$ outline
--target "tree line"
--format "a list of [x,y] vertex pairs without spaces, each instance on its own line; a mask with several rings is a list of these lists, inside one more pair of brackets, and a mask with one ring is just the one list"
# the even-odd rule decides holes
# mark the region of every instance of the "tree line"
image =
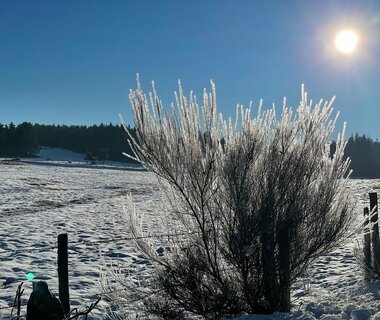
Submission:
[[[121,125],[104,124],[88,126],[80,125],[55,125],[33,124],[25,122],[16,126],[12,123],[8,125],[0,125],[0,156],[5,157],[30,157],[35,156],[38,152],[38,146],[43,146],[55,148],[61,148],[76,152],[81,153],[86,155],[87,160],[97,159],[102,161],[109,160],[127,162],[132,161],[121,153],[132,153],[127,141],[124,129]],[[130,130],[134,133],[134,129]]]
[[[123,152],[131,153],[131,149],[126,140],[126,133],[121,125],[107,124],[94,125],[90,126],[78,125],[55,125],[33,124],[25,122],[18,125],[11,123],[7,125],[0,124],[0,157],[28,157],[35,156],[38,152],[38,146],[54,147],[66,149],[80,153],[85,154],[87,159],[109,160],[127,162],[132,161],[123,155]],[[365,135],[361,135],[356,134],[348,138],[345,155],[351,158],[351,168],[353,171],[352,177],[365,178],[380,178],[380,141],[371,138]],[[332,152],[334,149],[334,144],[332,144]],[[136,132],[132,129],[132,133]]]
[[26,122],[16,126],[12,122],[8,125],[4,125],[0,124],[0,156],[7,157],[11,156],[12,157],[16,156],[19,157],[26,157],[35,155],[38,149],[38,144],[37,139],[33,125]]
[[345,152],[346,156],[349,156],[351,160],[351,165],[350,167],[353,171],[353,177],[364,178],[380,178],[380,141],[371,139],[371,138],[365,135],[359,136],[357,133],[356,135],[349,137]]

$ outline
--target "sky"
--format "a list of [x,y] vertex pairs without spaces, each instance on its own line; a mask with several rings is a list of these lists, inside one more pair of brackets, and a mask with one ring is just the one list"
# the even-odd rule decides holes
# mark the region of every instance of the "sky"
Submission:
[[[104,123],[120,123],[119,116],[121,112],[127,124],[134,124],[128,95],[130,89],[136,87],[136,73],[140,74],[144,91],[149,91],[151,80],[155,81],[159,95],[167,107],[174,101],[174,93],[180,78],[185,92],[192,90],[201,98],[204,88],[210,88],[210,79],[216,82],[218,109],[227,117],[234,116],[237,104],[248,105],[251,100],[256,107],[261,97],[265,107],[271,107],[273,102],[281,110],[283,97],[287,96],[288,106],[298,107],[302,82],[314,101],[335,97],[334,110],[340,110],[339,127],[345,121],[348,126],[348,133],[366,134],[376,139],[380,137],[380,0],[367,1],[325,0],[271,0],[108,0],[0,0],[0,123],[20,123],[24,121],[47,124],[88,125]],[[338,32],[345,29],[355,30],[359,38],[357,47],[352,54],[342,54],[336,49],[335,38]]]

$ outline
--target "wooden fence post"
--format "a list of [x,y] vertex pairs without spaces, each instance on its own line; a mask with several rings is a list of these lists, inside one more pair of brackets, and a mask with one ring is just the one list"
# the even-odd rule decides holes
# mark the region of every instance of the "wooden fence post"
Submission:
[[370,205],[370,213],[374,209],[371,220],[372,228],[371,238],[372,246],[372,251],[373,261],[372,261],[375,272],[379,271],[380,263],[379,231],[378,220],[378,197],[376,192],[372,193],[369,193]]
[[368,274],[371,269],[371,238],[369,226],[368,227],[369,221],[369,208],[365,206],[364,211],[364,249],[363,247],[364,255],[364,261],[366,269],[365,274],[365,279],[369,281],[369,274]]
[[68,273],[68,234],[58,234],[58,271],[59,293],[59,298],[65,313],[67,315],[70,311],[69,284]]

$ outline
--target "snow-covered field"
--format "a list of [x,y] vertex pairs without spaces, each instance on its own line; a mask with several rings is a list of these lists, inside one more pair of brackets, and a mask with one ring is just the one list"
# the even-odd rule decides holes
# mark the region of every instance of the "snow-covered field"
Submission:
[[[56,266],[57,254],[55,249],[48,250],[56,245],[58,234],[67,232],[69,239],[69,274],[71,303],[72,307],[84,307],[95,301],[100,290],[98,282],[101,263],[100,254],[126,264],[139,263],[143,260],[135,250],[133,242],[119,239],[130,235],[123,213],[123,200],[127,194],[131,193],[136,201],[144,210],[153,212],[157,191],[148,172],[125,166],[109,165],[104,169],[91,165],[78,167],[76,162],[69,163],[55,159],[50,165],[32,164],[18,161],[8,162],[0,161],[0,283],[6,283],[0,290],[0,307],[13,303],[14,294],[18,284],[24,280],[24,297],[26,302],[32,290],[32,283],[26,280],[26,273],[33,272],[36,280],[46,280],[53,292],[57,293],[58,284]],[[100,320],[106,311],[97,309],[93,317]],[[2,318],[7,318],[10,310],[4,309]],[[100,309],[108,304],[104,301],[100,301]]]
[[[0,283],[5,283],[0,289],[0,307],[11,305],[18,284],[23,280],[25,289],[23,302],[26,302],[31,292],[32,283],[25,280],[26,274],[30,272],[35,273],[35,280],[46,280],[53,292],[57,293],[56,249],[50,247],[55,247],[58,234],[67,232],[69,236],[69,270],[71,307],[84,307],[95,301],[101,291],[98,283],[101,264],[100,254],[123,265],[148,263],[135,249],[133,241],[120,239],[130,235],[123,213],[123,200],[128,192],[132,194],[138,208],[151,215],[153,221],[160,218],[156,208],[159,200],[159,193],[151,174],[137,168],[114,164],[108,164],[96,166],[88,165],[80,159],[58,159],[46,156],[43,161],[39,159],[24,161],[0,162]],[[276,316],[281,318],[326,319],[349,319],[352,311],[356,309],[365,309],[373,315],[380,312],[380,286],[377,282],[366,286],[362,281],[362,275],[355,262],[353,251],[355,244],[354,239],[350,239],[338,249],[317,261],[311,269],[308,276],[296,285],[293,292],[293,312],[289,315]],[[380,180],[351,180],[352,187],[359,200],[357,215],[361,215],[363,206],[367,204],[367,192],[380,191]],[[89,319],[102,319],[106,313],[107,302],[103,299]],[[10,309],[1,310],[3,319],[7,319]]]

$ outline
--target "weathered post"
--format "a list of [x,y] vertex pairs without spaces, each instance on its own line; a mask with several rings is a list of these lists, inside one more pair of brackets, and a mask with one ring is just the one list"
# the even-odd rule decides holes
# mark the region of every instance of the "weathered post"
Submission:
[[365,273],[365,280],[368,281],[369,279],[369,273],[371,269],[371,238],[369,226],[368,227],[369,221],[369,208],[365,206],[364,211],[364,249],[363,247],[364,255],[364,261],[366,270]]
[[370,203],[370,212],[374,212],[372,214],[371,222],[372,228],[371,238],[372,246],[372,258],[373,268],[376,272],[379,270],[380,264],[380,255],[379,236],[378,215],[378,197],[376,192],[372,193],[369,193]]
[[69,285],[68,274],[68,234],[59,234],[58,237],[58,271],[59,293],[59,298],[65,313],[67,315],[70,311]]

